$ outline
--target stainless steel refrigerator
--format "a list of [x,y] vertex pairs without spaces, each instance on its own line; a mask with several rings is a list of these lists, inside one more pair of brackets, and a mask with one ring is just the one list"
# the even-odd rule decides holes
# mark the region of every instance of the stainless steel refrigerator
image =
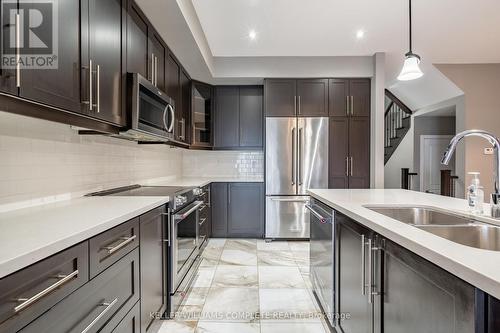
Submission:
[[266,228],[265,237],[269,239],[298,239],[309,238],[310,234],[309,215],[304,206],[310,201],[306,191],[311,188],[328,188],[328,117],[312,117],[302,118],[266,117],[266,176]]

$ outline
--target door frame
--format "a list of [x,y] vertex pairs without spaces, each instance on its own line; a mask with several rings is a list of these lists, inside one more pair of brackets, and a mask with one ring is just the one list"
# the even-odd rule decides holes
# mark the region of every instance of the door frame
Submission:
[[424,148],[423,150],[424,145],[424,141],[427,139],[447,139],[449,142],[453,137],[453,135],[420,135],[420,146],[419,167],[419,174],[420,172],[419,181],[419,188],[420,192],[423,192],[424,185],[424,181],[423,172],[425,166],[424,163]]

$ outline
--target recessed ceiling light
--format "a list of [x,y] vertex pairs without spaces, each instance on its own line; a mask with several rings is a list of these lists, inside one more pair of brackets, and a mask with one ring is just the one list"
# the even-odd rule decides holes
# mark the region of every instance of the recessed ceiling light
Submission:
[[365,34],[364,30],[361,30],[361,29],[357,31],[356,34],[356,38],[358,39],[362,39],[365,35]]
[[250,30],[248,35],[251,40],[255,40],[257,36],[257,34],[255,30]]

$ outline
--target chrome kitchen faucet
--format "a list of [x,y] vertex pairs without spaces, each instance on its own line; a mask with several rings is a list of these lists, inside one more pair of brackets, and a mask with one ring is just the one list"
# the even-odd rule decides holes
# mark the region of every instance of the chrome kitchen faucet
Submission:
[[485,139],[492,144],[494,151],[494,191],[491,195],[491,215],[493,218],[500,219],[500,193],[499,189],[500,183],[500,157],[499,153],[500,143],[499,139],[492,134],[488,132],[481,130],[467,130],[460,133],[453,137],[448,146],[441,161],[441,164],[448,165],[459,141],[465,137],[470,136],[476,136],[481,137]]

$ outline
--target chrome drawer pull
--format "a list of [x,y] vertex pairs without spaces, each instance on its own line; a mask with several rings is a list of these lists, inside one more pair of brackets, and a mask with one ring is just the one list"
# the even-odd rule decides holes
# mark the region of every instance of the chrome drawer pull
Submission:
[[29,298],[21,298],[17,299],[17,302],[23,302],[13,309],[15,313],[19,312],[23,310],[44,297],[45,296],[62,286],[78,275],[79,271],[75,269],[75,271],[68,275],[59,275],[55,278],[60,279],[50,286]]
[[105,306],[105,309],[88,325],[82,332],[82,333],[86,333],[91,330],[94,325],[117,303],[118,299],[119,298],[116,298],[110,303],[105,302],[98,305],[101,306]]
[[124,241],[114,247],[112,246],[103,247],[100,249],[105,250],[106,250],[108,254],[112,254],[122,248],[136,239],[137,235],[134,235],[130,237],[122,237],[118,239],[122,240]]
[[306,204],[305,207],[319,220],[321,224],[326,224],[328,221],[328,219],[324,217],[316,211],[310,205]]

